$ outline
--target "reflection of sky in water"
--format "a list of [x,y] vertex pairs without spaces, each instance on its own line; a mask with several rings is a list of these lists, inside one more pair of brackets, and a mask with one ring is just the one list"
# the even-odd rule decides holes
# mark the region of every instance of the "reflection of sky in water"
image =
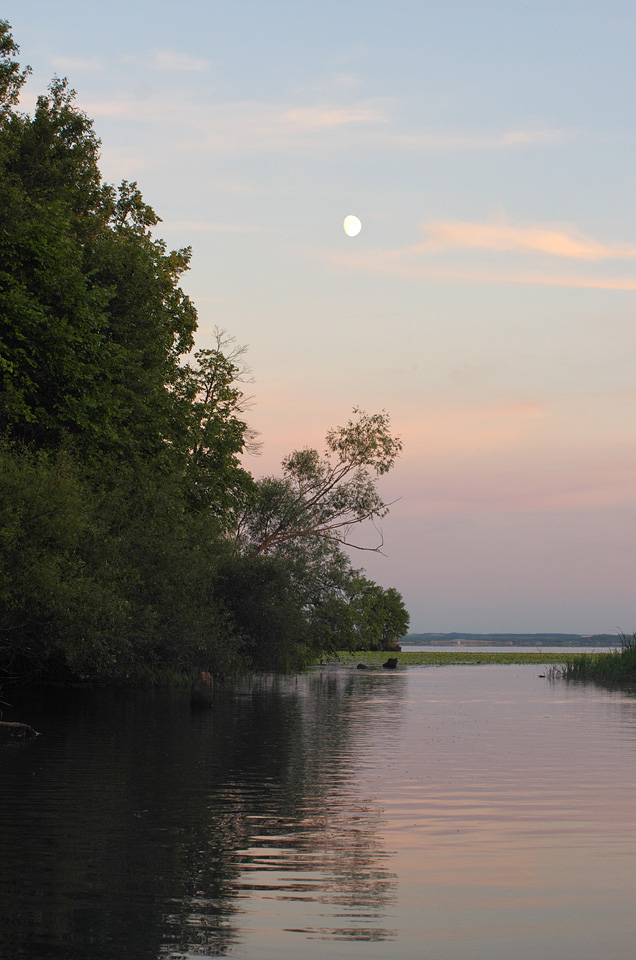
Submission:
[[636,841],[632,827],[636,810],[636,703],[619,693],[538,681],[536,667],[410,669],[399,738],[384,747],[394,756],[389,773],[366,768],[367,783],[385,811],[385,841],[395,852],[391,866],[399,878],[395,924],[399,931],[394,957],[418,957],[422,942],[439,960],[561,958],[632,957],[636,923],[632,905],[636,883]]
[[[346,736],[329,744],[329,726],[323,712],[309,738],[326,764],[319,790],[322,807],[312,805],[281,833],[272,822],[252,836],[252,844],[243,851],[239,887],[243,910],[238,957],[324,956],[328,940],[336,958],[386,957],[440,960],[595,960],[604,954],[616,960],[632,958],[636,924],[630,911],[636,880],[636,842],[630,834],[636,808],[636,703],[619,693],[548,683],[537,678],[538,666],[417,669],[350,677],[337,720],[346,719]],[[305,722],[311,730],[312,699],[309,694]]]
[[46,706],[36,724],[46,734],[35,743],[3,754],[0,784],[0,955],[36,960],[49,955],[71,960],[147,960],[226,956],[242,960],[369,960],[600,960],[631,960],[636,938],[636,837],[636,699],[628,694],[538,680],[538,666],[458,666],[387,671],[333,667],[297,678],[260,679],[218,691],[213,711],[191,714],[188,699],[163,693],[93,691],[67,700],[58,717]]

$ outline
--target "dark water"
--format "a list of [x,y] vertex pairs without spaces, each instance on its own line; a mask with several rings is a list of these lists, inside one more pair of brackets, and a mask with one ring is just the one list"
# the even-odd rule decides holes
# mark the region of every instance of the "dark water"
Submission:
[[233,957],[257,960],[388,957],[409,960],[632,960],[636,935],[636,701],[625,693],[548,683],[533,666],[458,666],[373,673],[337,668],[293,678],[257,680],[217,691],[213,709],[192,712],[188,697],[163,692],[87,691],[22,703],[18,713],[44,733],[38,740],[0,750],[0,960]]

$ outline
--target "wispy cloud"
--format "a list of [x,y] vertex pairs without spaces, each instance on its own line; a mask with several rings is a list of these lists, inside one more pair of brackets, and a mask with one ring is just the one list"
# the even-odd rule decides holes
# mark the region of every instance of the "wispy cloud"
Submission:
[[[636,275],[611,275],[571,270],[566,272],[555,266],[564,260],[585,263],[636,259],[636,247],[623,244],[602,243],[569,227],[515,225],[504,222],[485,223],[448,221],[423,223],[424,241],[413,245],[391,249],[352,249],[334,253],[316,252],[316,257],[340,269],[414,279],[492,284],[513,284],[631,291],[636,290]],[[514,259],[497,258],[493,263],[488,263],[488,253],[501,253],[515,255]],[[471,261],[465,256],[472,251],[485,254]],[[525,257],[526,264],[520,263],[520,257]]]
[[278,118],[282,124],[287,124],[294,128],[302,130],[317,130],[348,125],[364,123],[386,123],[386,115],[377,102],[367,102],[354,107],[322,106],[313,106],[288,109],[278,114]]
[[430,459],[443,458],[454,452],[471,455],[475,453],[484,456],[499,450],[508,450],[514,446],[527,446],[531,437],[540,431],[548,412],[544,404],[529,401],[503,404],[482,404],[452,407],[438,410],[430,409],[423,419],[420,414],[415,421],[404,420],[401,429],[407,449],[423,448]]
[[255,233],[261,230],[260,226],[246,224],[191,221],[163,221],[163,228],[174,230],[192,232],[234,233]]
[[[201,103],[194,99],[184,102],[183,97],[160,101],[143,101],[132,98],[84,102],[80,105],[92,117],[116,118],[133,122],[136,126],[155,127],[162,143],[162,151],[191,152],[195,150],[201,154],[245,153],[264,150],[277,152],[282,150],[312,148],[318,138],[358,128],[370,130],[385,122],[389,108],[385,100],[364,100],[348,106],[327,103],[297,106],[252,101]],[[166,143],[166,128],[172,131],[170,143]]]
[[[409,128],[409,122],[402,112],[402,105],[393,98],[361,98],[326,96],[293,103],[251,100],[239,101],[202,101],[198,91],[187,97],[182,91],[171,98],[141,99],[130,98],[89,102],[83,105],[91,116],[120,117],[148,127],[155,125],[164,139],[166,128],[189,131],[189,138],[173,139],[173,149],[196,150],[212,153],[264,150],[277,151],[293,147],[314,149],[316,137],[323,136],[323,146],[331,142],[336,150],[342,147],[336,136],[345,131],[349,137],[348,150],[352,147],[351,135],[355,134],[358,149],[389,151],[415,150],[427,153],[516,150],[556,144],[571,136],[570,132],[554,130],[452,131]],[[207,62],[164,50],[156,55],[155,66],[165,70],[198,71],[207,69]]]
[[155,69],[171,71],[190,72],[203,72],[207,70],[209,66],[209,61],[207,60],[194,57],[189,54],[166,50],[156,52],[153,61],[153,65]]
[[367,274],[376,274],[421,280],[448,282],[461,282],[494,285],[505,284],[515,284],[537,286],[581,288],[621,291],[636,291],[636,277],[615,277],[542,272],[527,270],[510,270],[470,265],[445,266],[437,263],[428,264],[400,262],[399,251],[370,251],[359,254],[351,253],[336,254],[317,252],[314,257],[339,269],[356,271]]
[[99,71],[103,69],[103,63],[101,59],[97,58],[88,58],[90,59],[72,57],[58,56],[52,56],[51,62],[55,69],[61,72],[67,72],[71,73]]
[[496,514],[515,513],[554,513],[563,514],[571,511],[610,508],[622,505],[634,504],[634,469],[629,463],[621,463],[618,456],[594,472],[594,455],[578,458],[568,466],[559,465],[549,474],[533,475],[531,471],[509,468],[497,462],[497,471],[476,477],[470,487],[459,478],[442,473],[431,475],[429,484],[424,492],[414,484],[412,493],[409,489],[404,497],[414,516],[453,514],[476,515],[483,511]]
[[[577,404],[576,417],[580,416],[581,403],[592,427],[579,435],[573,429],[572,411],[569,401],[554,400],[538,403],[485,404],[427,410],[427,415],[401,419],[401,433],[407,451],[402,480],[408,485],[404,500],[416,502],[415,513],[476,513],[483,509],[501,512],[568,511],[635,502],[636,463],[625,443],[625,433],[607,436],[602,420],[615,412],[617,397],[609,396],[582,397]],[[427,464],[426,482],[422,484],[421,453],[425,453]],[[635,408],[632,396],[629,409]],[[413,454],[411,467],[408,450]]]
[[570,141],[576,137],[576,131],[569,129],[547,129],[520,129],[486,131],[480,130],[464,131],[442,130],[417,130],[406,132],[395,131],[389,135],[389,142],[400,147],[434,153],[457,152],[486,152],[507,151],[558,145]]
[[469,248],[502,251],[539,253],[551,256],[587,260],[628,259],[636,257],[636,247],[600,243],[570,228],[557,229],[543,226],[517,226],[504,222],[483,223],[467,222],[432,222],[423,225],[424,242],[411,248],[412,252],[425,252],[449,250],[460,248]]
[[359,87],[361,84],[361,79],[357,74],[349,73],[340,73],[333,77],[332,81],[334,86],[343,89]]

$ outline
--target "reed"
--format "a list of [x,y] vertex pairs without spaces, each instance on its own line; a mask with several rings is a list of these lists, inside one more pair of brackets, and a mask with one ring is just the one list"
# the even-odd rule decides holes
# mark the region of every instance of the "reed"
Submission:
[[552,671],[552,679],[558,678],[575,681],[591,681],[613,685],[629,685],[636,684],[636,632],[631,636],[621,635],[621,646],[607,652],[591,654],[574,655],[564,658],[564,666]]

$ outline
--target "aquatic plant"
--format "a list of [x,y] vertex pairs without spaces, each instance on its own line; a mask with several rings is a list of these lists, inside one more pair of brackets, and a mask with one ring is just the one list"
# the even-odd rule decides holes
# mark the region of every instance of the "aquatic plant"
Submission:
[[552,671],[552,679],[560,679],[582,681],[592,681],[610,684],[636,684],[636,632],[630,636],[621,633],[620,646],[607,652],[591,654],[583,654],[567,657],[563,667]]

